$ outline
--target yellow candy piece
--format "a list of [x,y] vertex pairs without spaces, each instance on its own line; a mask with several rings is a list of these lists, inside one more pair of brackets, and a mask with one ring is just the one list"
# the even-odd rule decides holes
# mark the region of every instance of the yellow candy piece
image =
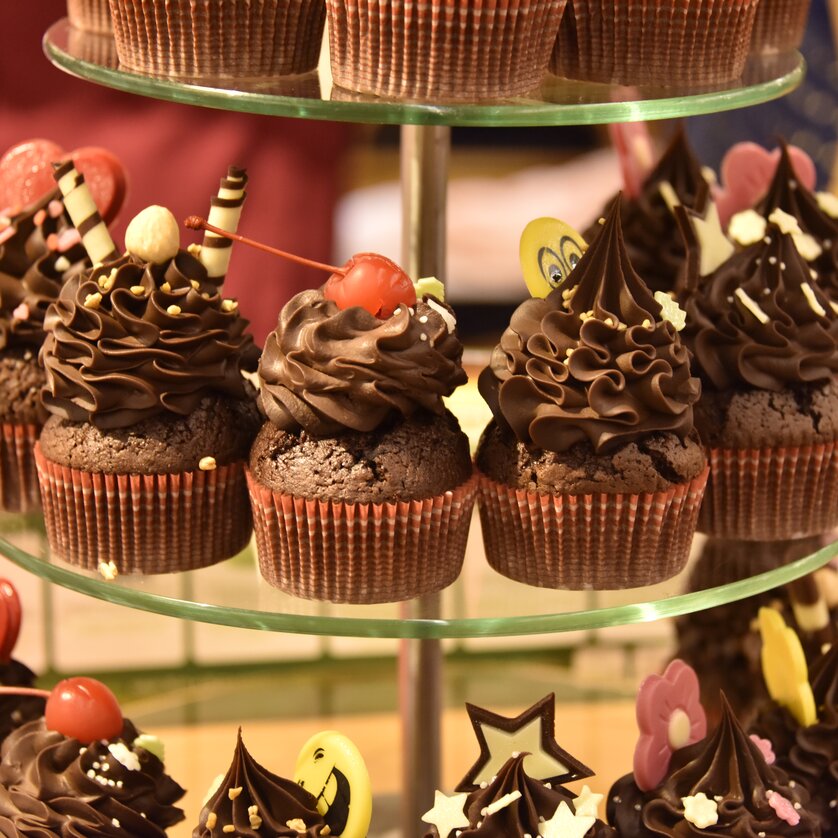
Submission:
[[771,698],[779,704],[787,708],[801,726],[809,726],[817,721],[816,705],[808,677],[806,661],[800,641],[795,632],[786,625],[780,613],[771,608],[764,607],[759,610],[758,618],[763,644],[761,652],[761,662],[764,679]]
[[332,836],[342,836],[346,838],[366,838],[371,819],[372,803],[370,779],[364,760],[353,742],[336,731],[323,731],[315,735],[303,746],[297,759],[293,780],[316,797],[318,811],[323,815]]
[[520,240],[519,256],[524,279],[532,296],[542,298],[546,297],[564,281],[579,261],[587,248],[583,236],[567,224],[559,220],[545,217],[533,220],[525,227]]

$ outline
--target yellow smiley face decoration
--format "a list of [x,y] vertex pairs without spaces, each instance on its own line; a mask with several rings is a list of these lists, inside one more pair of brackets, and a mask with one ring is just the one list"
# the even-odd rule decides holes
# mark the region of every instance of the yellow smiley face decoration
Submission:
[[315,735],[303,746],[297,759],[294,775],[295,782],[316,797],[317,808],[330,828],[330,835],[346,838],[365,838],[371,821],[372,801],[369,775],[364,761],[355,745],[346,737],[335,731],[323,731]]
[[526,284],[533,297],[544,298],[561,284],[578,263],[587,248],[583,236],[567,224],[556,219],[546,217],[533,220],[525,228],[521,236],[519,254],[521,267]]

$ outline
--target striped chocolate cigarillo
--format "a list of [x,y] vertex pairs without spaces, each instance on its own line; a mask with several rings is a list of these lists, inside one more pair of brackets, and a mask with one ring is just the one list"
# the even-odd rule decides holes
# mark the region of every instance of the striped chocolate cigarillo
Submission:
[[[218,194],[212,198],[208,222],[213,225],[232,232],[236,232],[246,194],[245,189],[248,180],[246,170],[231,166],[228,170],[227,176],[221,180]],[[201,261],[207,269],[209,279],[220,285],[228,271],[233,241],[210,231],[205,231],[199,255]]]
[[53,163],[53,175],[63,196],[65,207],[80,236],[89,257],[94,264],[101,263],[117,258],[119,254],[81,173],[75,167],[74,162],[70,160],[63,163]]

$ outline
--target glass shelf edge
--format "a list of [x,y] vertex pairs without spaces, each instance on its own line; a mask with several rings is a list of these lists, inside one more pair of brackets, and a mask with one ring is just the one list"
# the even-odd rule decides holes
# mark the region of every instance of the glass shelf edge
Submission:
[[212,624],[294,634],[399,639],[454,639],[534,635],[629,625],[678,616],[732,602],[768,591],[820,569],[838,554],[838,540],[814,553],[779,568],[719,587],[670,597],[666,599],[585,611],[515,617],[483,618],[466,618],[457,620],[364,618],[316,616],[260,612],[243,609],[232,611],[221,606],[176,599],[148,593],[138,599],[135,591],[88,578],[32,556],[0,537],[0,554],[24,569],[70,590],[115,604],[172,617]]

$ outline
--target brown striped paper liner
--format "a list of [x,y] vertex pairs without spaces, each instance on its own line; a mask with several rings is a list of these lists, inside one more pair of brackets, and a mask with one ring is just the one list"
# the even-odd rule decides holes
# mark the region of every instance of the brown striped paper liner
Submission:
[[0,492],[0,507],[5,512],[27,513],[41,508],[40,495],[36,470],[34,451],[41,428],[35,424],[3,422],[0,426]]
[[551,71],[567,78],[628,85],[704,87],[734,80],[742,75],[749,52],[752,31],[758,0],[620,0],[571,0],[559,31],[550,66]]
[[214,564],[241,551],[249,542],[252,526],[242,461],[207,471],[192,471],[170,474],[109,474],[83,471],[58,464],[46,458],[37,444],[35,453],[50,551],[67,562],[89,570],[97,570],[101,562],[113,562],[120,574],[142,573],[151,574],[186,571]]
[[800,538],[825,532],[838,525],[838,456],[835,442],[807,446],[752,449],[712,449],[708,451],[711,471],[698,525],[699,530],[713,536],[750,541],[767,541]]
[[751,43],[751,52],[758,54],[769,52],[783,52],[800,47],[804,38],[811,0],[760,0],[756,13]]
[[121,64],[127,68],[153,74],[181,77],[233,77],[244,79],[307,73],[316,67],[319,57],[325,18],[325,0],[252,0],[246,3],[229,0],[109,0],[117,49]]
[[335,85],[351,90],[401,98],[479,99],[523,95],[540,86],[567,0],[398,0],[327,0],[332,74]]
[[355,503],[313,500],[273,491],[257,482],[248,470],[247,474],[261,574],[271,585],[299,597],[345,603],[364,604],[402,601],[443,589],[455,581],[462,566],[477,487],[474,477],[455,489],[427,499],[389,503]]
[[67,0],[67,8],[69,20],[73,27],[89,32],[102,34],[112,32],[111,19],[109,7],[109,0]]
[[582,495],[537,493],[503,485],[481,474],[479,481],[479,508],[486,554],[489,564],[500,573],[522,583],[543,588],[611,590],[651,585],[670,578],[682,570],[688,559],[708,472],[707,468],[692,480],[662,492],[641,494],[603,493]]

